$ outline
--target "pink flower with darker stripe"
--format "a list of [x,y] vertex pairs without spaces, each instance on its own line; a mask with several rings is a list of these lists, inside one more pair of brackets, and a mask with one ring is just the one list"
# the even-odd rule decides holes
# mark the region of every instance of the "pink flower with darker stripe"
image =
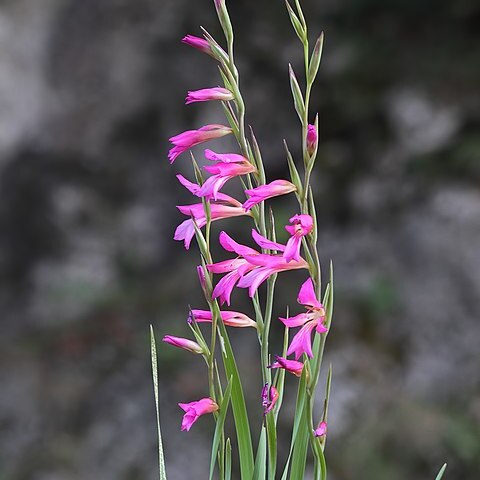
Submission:
[[315,293],[312,279],[310,277],[302,286],[299,292],[297,300],[300,304],[306,306],[307,312],[299,314],[293,317],[287,318],[279,318],[287,328],[293,328],[301,326],[301,328],[293,338],[287,352],[287,356],[291,354],[295,354],[295,359],[298,360],[304,352],[311,359],[313,356],[311,341],[312,332],[315,330],[319,335],[328,331],[325,325],[326,317],[326,312],[324,307],[317,299]]

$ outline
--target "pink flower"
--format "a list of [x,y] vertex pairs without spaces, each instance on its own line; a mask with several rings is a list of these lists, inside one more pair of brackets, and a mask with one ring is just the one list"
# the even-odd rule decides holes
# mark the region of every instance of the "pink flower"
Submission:
[[170,163],[173,163],[180,154],[190,149],[194,146],[207,141],[225,136],[232,133],[232,129],[223,125],[213,124],[204,126],[197,130],[189,130],[172,137],[168,140],[174,145],[170,150],[168,156]]
[[310,124],[308,125],[307,136],[307,151],[310,157],[311,156],[312,156],[316,150],[318,145],[318,134],[317,129],[315,125]]
[[183,418],[182,422],[181,431],[189,431],[193,424],[197,421],[200,416],[208,413],[212,413],[218,410],[218,405],[210,398],[204,398],[197,401],[186,403],[179,403],[178,405],[186,412]]
[[213,87],[211,88],[202,89],[194,91],[189,91],[186,100],[186,104],[190,104],[196,102],[201,102],[217,100],[224,101],[228,101],[233,99],[234,97],[231,91],[225,88],[219,87]]
[[250,198],[242,205],[246,210],[250,210],[254,206],[263,201],[270,198],[282,195],[287,194],[296,190],[296,187],[291,182],[284,180],[275,180],[268,184],[260,186],[256,188],[245,190],[245,192]]
[[[192,218],[187,219],[177,227],[174,236],[174,240],[183,240],[186,249],[189,249],[191,241],[195,234],[194,220],[199,229],[206,225],[207,221],[205,214],[204,207],[202,203],[182,206],[177,206],[180,212]],[[218,193],[216,202],[211,201],[210,206],[211,220],[214,221],[237,216],[250,215],[241,205],[238,201],[231,197],[222,193]],[[189,181],[179,174],[177,177],[181,183],[193,193],[198,192],[201,187]]]
[[283,256],[288,263],[292,260],[300,260],[300,249],[302,237],[310,233],[313,228],[313,218],[309,215],[301,214],[291,217],[288,221],[294,225],[286,226],[285,229],[290,233],[291,237],[288,241]]
[[213,56],[213,53],[209,44],[207,40],[191,35],[186,35],[182,40],[182,42],[205,53],[211,55],[209,56]]
[[203,349],[199,344],[194,341],[187,339],[179,337],[172,336],[167,334],[162,340],[164,342],[174,346],[180,348],[184,349],[193,353],[197,353],[198,354],[203,353]]
[[322,421],[314,431],[314,436],[317,437],[321,437],[326,435],[327,431],[327,422]]
[[[237,327],[252,327],[256,328],[257,326],[256,322],[243,313],[232,311],[222,311],[220,312],[223,323],[228,326]],[[212,323],[212,314],[210,310],[192,310],[191,315],[195,321],[199,323],[205,322]],[[193,321],[191,317],[189,317],[189,321]]]
[[278,368],[282,368],[298,377],[300,377],[302,373],[304,365],[303,363],[295,360],[289,360],[285,358],[279,356],[275,356],[275,361],[267,367],[273,369]]
[[279,397],[279,394],[277,390],[274,386],[269,387],[267,382],[262,389],[262,405],[264,408],[264,415],[267,415],[274,407]]
[[298,295],[297,301],[306,307],[307,312],[299,314],[293,317],[279,319],[289,328],[302,327],[292,340],[286,355],[294,354],[297,361],[304,352],[308,357],[313,357],[311,342],[311,335],[314,329],[320,334],[328,331],[324,323],[326,319],[326,314],[324,306],[316,299],[312,278],[309,278],[302,286]]
[[[249,288],[249,295],[252,297],[260,285],[273,274],[283,271],[305,268],[309,268],[307,262],[301,258],[297,261],[288,262],[280,255],[275,255],[263,254],[250,247],[242,245],[236,242],[224,232],[221,232],[219,239],[222,246],[227,251],[234,252],[241,257],[244,257],[221,262],[214,264],[206,265],[210,272],[215,273],[228,273],[219,282],[214,289],[212,296],[220,299],[220,302],[230,304],[230,298],[233,288],[237,285],[241,288]],[[262,236],[253,229],[252,234],[253,239],[261,248],[269,250],[284,252],[285,246],[269,240]]]
[[210,160],[219,160],[213,165],[208,165],[203,167],[207,172],[213,174],[204,183],[196,194],[197,196],[217,199],[219,191],[227,181],[237,176],[245,175],[256,171],[255,167],[243,156],[236,154],[217,154],[210,150],[205,150],[205,156]]

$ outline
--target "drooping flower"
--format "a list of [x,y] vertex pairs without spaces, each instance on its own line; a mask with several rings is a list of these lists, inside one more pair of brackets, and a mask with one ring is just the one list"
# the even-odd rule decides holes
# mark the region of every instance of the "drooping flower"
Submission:
[[304,365],[303,363],[295,360],[289,360],[285,358],[275,355],[275,361],[270,365],[266,368],[270,368],[274,369],[278,368],[282,368],[298,377],[300,377],[302,373]]
[[326,435],[327,431],[327,422],[321,421],[318,426],[314,431],[314,436],[317,437],[321,437]]
[[208,413],[212,413],[218,410],[218,406],[215,401],[208,397],[199,400],[188,403],[177,403],[186,413],[183,417],[182,422],[181,431],[189,431],[193,424],[197,421],[200,416]]
[[217,199],[219,191],[227,181],[237,176],[245,175],[256,171],[255,167],[243,156],[236,154],[217,154],[210,150],[206,150],[205,153],[206,158],[212,161],[217,161],[212,165],[207,165],[203,167],[208,173],[213,174],[204,183],[196,194],[196,196]]
[[293,328],[301,326],[301,328],[294,337],[287,351],[287,356],[293,353],[295,354],[295,359],[298,360],[304,352],[308,357],[313,357],[311,342],[311,335],[314,329],[319,334],[327,332],[327,327],[325,326],[326,314],[324,306],[320,303],[316,297],[312,280],[310,277],[301,287],[297,300],[299,304],[306,306],[307,312],[299,314],[293,317],[279,319],[289,328]]
[[196,102],[214,101],[215,100],[226,101],[233,100],[234,97],[231,91],[225,88],[219,87],[214,87],[210,88],[202,89],[194,91],[188,91],[186,99],[186,104],[190,104]]
[[308,125],[306,142],[307,144],[307,151],[310,157],[314,154],[317,148],[318,144],[318,134],[317,129],[315,125],[310,124]]
[[[256,322],[246,315],[242,313],[233,311],[221,311],[220,313],[223,323],[228,326],[237,327],[252,327],[256,328],[257,326]],[[195,309],[191,311],[188,321],[194,320],[199,323],[205,322],[210,323],[212,322],[212,314],[210,310],[201,310]]]
[[187,150],[198,144],[214,139],[219,138],[232,133],[232,129],[223,125],[215,124],[211,124],[202,127],[197,130],[189,130],[172,137],[168,140],[174,145],[170,150],[168,156],[170,163],[173,163],[178,156]]
[[[194,220],[199,229],[206,225],[207,221],[203,204],[199,203],[195,204],[182,206],[177,206],[180,212],[191,217],[180,224],[176,229],[174,236],[174,240],[184,241],[185,248],[189,249],[191,241],[195,234]],[[233,217],[251,214],[241,207],[241,203],[229,196],[218,192],[216,201],[210,201],[210,213],[212,221]],[[200,186],[187,180],[181,175],[176,176],[182,184],[194,194],[200,190]]]
[[196,342],[185,338],[168,335],[163,337],[162,341],[176,347],[181,348],[190,352],[199,354],[203,353],[202,347]]
[[279,394],[277,390],[273,385],[269,387],[267,382],[262,389],[262,405],[264,408],[264,415],[267,415],[271,411],[272,411],[279,397]]
[[[221,232],[219,237],[220,243],[225,250],[236,253],[240,258],[230,260],[208,265],[207,267],[211,273],[227,273],[217,284],[212,294],[213,298],[219,298],[221,303],[226,302],[230,305],[230,296],[233,289],[236,285],[241,288],[249,288],[249,294],[252,298],[260,285],[273,274],[284,271],[297,269],[308,268],[307,262],[303,259],[287,262],[280,254],[263,254],[252,248],[235,242],[227,233]],[[253,229],[252,236],[257,245],[264,249],[283,252],[285,249],[285,245],[273,242],[262,236]]]
[[297,214],[290,218],[289,221],[292,225],[285,226],[285,229],[290,233],[291,237],[288,241],[283,256],[287,262],[294,260],[298,261],[300,258],[300,249],[302,237],[303,237],[311,232],[313,228],[313,219],[310,215],[304,214]]
[[244,190],[245,192],[250,198],[242,205],[246,210],[250,210],[254,206],[258,204],[267,199],[286,194],[290,193],[296,190],[296,187],[290,182],[286,180],[275,180],[266,185],[262,185],[258,187],[251,189]]

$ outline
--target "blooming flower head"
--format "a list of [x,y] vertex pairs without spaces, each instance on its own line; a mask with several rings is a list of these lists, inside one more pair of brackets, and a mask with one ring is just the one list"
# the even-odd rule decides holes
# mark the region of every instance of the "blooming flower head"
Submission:
[[203,353],[202,347],[196,342],[185,338],[172,336],[171,335],[167,335],[163,337],[162,341],[176,347],[184,349],[193,353],[197,353],[198,354]]
[[189,130],[172,137],[169,140],[174,146],[170,149],[168,157],[172,164],[179,155],[197,145],[213,139],[219,138],[232,133],[232,129],[223,125],[211,124],[202,127],[197,130]]
[[293,353],[295,354],[295,359],[298,360],[304,352],[308,357],[313,357],[311,342],[311,335],[314,329],[319,334],[327,332],[327,327],[325,326],[326,314],[325,308],[317,299],[315,293],[312,279],[310,277],[302,286],[298,295],[297,301],[306,307],[307,312],[299,314],[293,317],[280,319],[287,327],[292,328],[301,326],[301,328],[294,337],[287,351],[287,356]]
[[211,88],[202,89],[194,91],[189,91],[186,98],[186,104],[190,104],[196,102],[201,102],[217,100],[224,101],[228,101],[233,99],[234,97],[231,91],[225,88],[219,87],[213,87]]
[[197,196],[209,198],[213,197],[216,201],[218,197],[219,191],[226,182],[234,177],[248,174],[256,171],[255,167],[243,156],[236,154],[219,154],[207,149],[205,152],[206,159],[217,162],[212,165],[207,165],[203,167],[207,172],[213,174],[204,183],[196,194]]
[[287,262],[294,260],[298,261],[300,258],[300,253],[301,239],[312,231],[313,227],[313,219],[310,215],[304,214],[297,214],[290,218],[289,221],[292,225],[285,226],[285,229],[290,233],[291,237],[288,241],[283,256]]
[[287,194],[296,190],[296,187],[290,182],[286,180],[275,180],[268,184],[264,185],[251,189],[244,190],[245,192],[250,198],[242,205],[246,210],[250,210],[254,206],[258,204],[267,199],[278,196],[282,195]]
[[212,399],[207,397],[194,402],[186,403],[179,403],[178,405],[184,410],[185,414],[182,421],[181,431],[189,431],[193,424],[197,421],[200,416],[208,413],[212,413],[218,410],[218,405]]
[[264,415],[267,415],[274,407],[279,397],[279,394],[277,390],[274,386],[269,386],[267,382],[262,389],[262,405],[264,408]]
[[[179,211],[190,218],[182,222],[176,229],[174,236],[174,240],[184,241],[185,248],[189,249],[191,241],[195,234],[195,230],[194,221],[199,229],[206,225],[207,221],[203,204],[199,203],[190,205],[178,206]],[[218,192],[216,201],[210,201],[210,212],[212,221],[233,217],[251,214],[241,207],[241,203],[229,196]],[[199,192],[201,188],[199,185],[189,181],[181,175],[177,175],[178,180],[191,192],[195,194]]]
[[[221,311],[220,313],[223,323],[228,326],[237,327],[252,327],[256,328],[257,326],[256,322],[243,313],[232,311]],[[190,316],[188,320],[190,321],[194,320],[199,323],[205,322],[212,323],[212,314],[210,310],[200,310],[196,309],[191,311]]]
[[[226,301],[229,305],[231,293],[236,284],[241,288],[248,288],[250,297],[252,297],[260,285],[272,275],[279,272],[296,269],[309,268],[307,263],[303,258],[289,262],[284,259],[282,255],[276,254],[263,254],[252,248],[236,242],[224,232],[221,232],[219,240],[223,248],[228,251],[236,253],[240,258],[207,265],[210,272],[217,273],[228,273],[219,282],[216,286],[213,292],[213,298],[219,298],[221,302]],[[252,236],[257,245],[264,249],[283,252],[285,249],[285,245],[273,242],[262,236],[253,229]]]
[[326,435],[327,431],[327,422],[322,421],[314,431],[314,436],[317,437],[321,437]]
[[279,356],[275,356],[275,361],[267,367],[274,369],[278,368],[282,368],[298,377],[300,377],[302,373],[304,365],[303,363],[295,360],[289,360],[285,358]]
[[318,145],[318,134],[317,129],[315,125],[310,124],[308,125],[307,136],[307,152],[311,157],[316,150]]

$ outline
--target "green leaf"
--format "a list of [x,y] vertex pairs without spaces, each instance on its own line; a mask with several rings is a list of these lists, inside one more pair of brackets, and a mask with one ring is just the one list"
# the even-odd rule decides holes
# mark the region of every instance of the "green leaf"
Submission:
[[152,377],[153,381],[156,415],[158,438],[158,445],[159,467],[159,476],[160,480],[167,480],[164,456],[163,449],[163,444],[162,440],[160,424],[159,401],[158,376],[158,368],[156,348],[156,344],[153,327],[154,326],[150,325],[151,356],[152,370]]
[[231,378],[225,391],[222,403],[220,407],[219,414],[216,420],[216,427],[215,429],[212,447],[210,467],[210,472],[209,479],[212,480],[213,476],[216,458],[220,442],[226,415],[230,401],[232,387],[232,383]]
[[445,463],[442,467],[437,475],[437,476],[435,480],[441,480],[443,477],[443,475],[447,467],[447,463]]
[[268,458],[268,480],[275,480],[276,467],[277,461],[277,435],[275,421],[275,414],[271,411],[266,417],[267,428]]
[[294,446],[292,460],[290,480],[294,480],[303,479],[305,476],[306,461],[307,457],[309,439],[307,409],[304,404],[304,406],[300,413],[301,414],[299,426]]
[[266,476],[266,450],[267,446],[266,437],[266,429],[264,425],[262,425],[260,437],[258,445],[256,458],[255,461],[255,467],[253,475],[253,480],[265,480]]
[[303,123],[305,107],[303,96],[299,85],[292,67],[289,63],[289,72],[290,84],[294,102],[295,109],[300,120]]
[[[225,326],[222,321],[218,321],[219,337],[221,344],[222,355],[225,371],[228,378],[231,378],[232,388],[231,401],[237,435],[241,473],[241,479],[251,479],[254,468],[253,450],[250,429],[242,385],[232,349]],[[215,301],[214,308],[219,319],[220,316],[218,304]]]
[[[289,453],[281,480],[285,480],[287,479],[291,458],[295,447],[296,449],[297,437],[306,437],[308,443],[308,433],[305,429],[306,421],[303,417],[304,417],[306,398],[306,387],[307,383],[306,378],[306,368],[304,368],[299,383],[296,403],[294,421],[290,449]],[[289,477],[293,480],[303,478],[303,476],[295,477],[292,475]],[[306,453],[306,446],[305,448],[305,455]]]
[[225,446],[225,480],[231,480],[231,454],[232,450],[231,445],[230,438],[227,438]]
[[307,78],[309,84],[313,84],[314,81],[317,75],[321,59],[323,49],[324,35],[323,31],[318,38],[315,45],[310,61]]

